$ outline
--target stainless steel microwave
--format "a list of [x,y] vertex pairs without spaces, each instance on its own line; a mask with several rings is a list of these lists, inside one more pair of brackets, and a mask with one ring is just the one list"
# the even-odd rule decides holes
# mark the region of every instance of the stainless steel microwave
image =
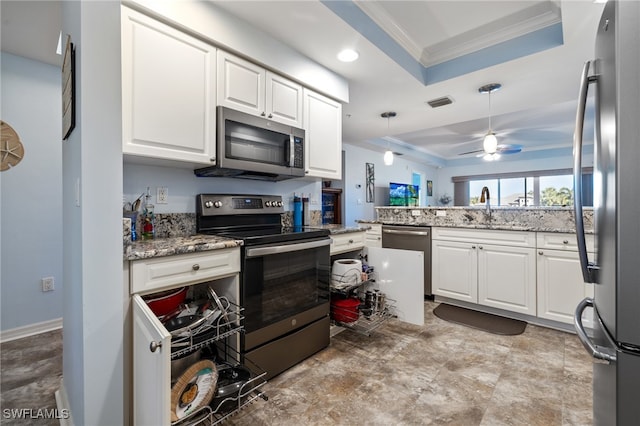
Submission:
[[305,130],[278,123],[268,119],[248,114],[225,107],[219,106],[217,110],[217,139],[216,156],[212,166],[194,170],[197,176],[209,176],[232,177],[276,181],[304,176]]

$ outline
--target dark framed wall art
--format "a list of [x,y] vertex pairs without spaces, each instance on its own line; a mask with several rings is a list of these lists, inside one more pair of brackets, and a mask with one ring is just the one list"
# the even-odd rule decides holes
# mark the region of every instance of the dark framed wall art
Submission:
[[375,185],[375,178],[374,163],[366,163],[366,203],[374,203]]

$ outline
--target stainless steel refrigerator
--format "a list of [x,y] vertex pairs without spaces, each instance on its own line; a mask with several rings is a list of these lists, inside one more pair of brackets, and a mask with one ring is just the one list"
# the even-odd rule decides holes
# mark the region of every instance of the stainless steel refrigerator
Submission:
[[[594,299],[587,298],[578,305],[575,316],[576,331],[586,349],[594,357],[593,374],[593,397],[594,425],[637,425],[640,421],[640,1],[610,1],[605,7],[598,27],[595,50],[596,58],[586,63],[583,70],[574,139],[574,189],[576,226],[578,243],[585,282],[594,282]],[[581,155],[584,111],[589,89],[595,91],[594,196],[595,231],[597,244],[595,258],[587,259],[582,218]],[[581,321],[583,310],[593,306],[594,323],[593,330],[586,331]]]

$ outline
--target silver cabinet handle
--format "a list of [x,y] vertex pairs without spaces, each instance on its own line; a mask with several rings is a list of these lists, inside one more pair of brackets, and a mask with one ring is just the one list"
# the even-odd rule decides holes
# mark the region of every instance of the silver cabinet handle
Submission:
[[162,342],[151,341],[149,348],[152,353],[155,353],[157,350],[158,349],[162,347]]
[[482,251],[483,247],[484,246],[479,246],[479,250],[480,248]]
[[[597,321],[597,311],[594,306],[593,298],[586,298],[580,302],[577,307],[574,316],[574,326],[579,339],[585,348],[591,355],[596,360],[605,364],[608,364],[617,360],[617,356],[614,350],[594,344],[587,334],[582,323],[582,314],[587,307],[593,307],[596,315],[595,321]],[[606,333],[608,331],[602,330]]]
[[267,115],[266,114],[264,111],[261,113],[261,117],[262,115],[263,117]]
[[567,240],[563,240],[563,244],[566,244],[564,245],[569,244],[569,241]]
[[474,245],[473,244],[472,249],[476,249],[476,246]]
[[539,255],[543,255],[543,251],[539,251],[538,253]]
[[270,114],[269,113],[268,118],[273,118],[273,116],[274,115]]
[[430,232],[426,231],[400,230],[387,229],[383,229],[383,233],[392,234],[404,235],[419,236],[428,236]]
[[[594,263],[588,261],[588,257],[586,248],[583,217],[582,194],[582,156],[583,134],[584,121],[587,97],[589,84],[598,80],[596,76],[589,77],[588,74],[591,61],[587,61],[584,65],[581,77],[578,105],[574,132],[573,145],[573,157],[574,209],[574,215],[578,250],[583,278],[585,282],[590,283],[596,282],[596,272],[598,268]],[[596,95],[596,115],[599,115],[598,97]],[[598,133],[595,138],[599,138]]]
[[200,269],[200,265],[199,264],[196,264],[192,265],[192,270],[194,271],[198,271]]
[[349,241],[349,244],[351,244],[355,241],[353,239],[349,239],[348,243]]

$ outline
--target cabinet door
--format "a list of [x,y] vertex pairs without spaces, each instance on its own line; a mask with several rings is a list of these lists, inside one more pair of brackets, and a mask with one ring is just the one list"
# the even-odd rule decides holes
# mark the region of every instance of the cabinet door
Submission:
[[265,107],[267,117],[275,121],[295,127],[302,128],[303,96],[302,86],[283,77],[267,71],[266,74],[266,103]]
[[432,240],[432,287],[434,295],[446,297],[465,301],[473,303],[477,303],[478,299],[478,292],[477,279],[478,271],[477,248],[475,244],[471,243],[444,241],[442,240]]
[[123,113],[123,152],[130,155],[182,161],[199,164],[210,164],[215,152],[216,121],[215,116],[216,82],[215,74],[216,49],[186,34],[127,8],[122,7],[122,91]]
[[224,106],[250,114],[265,116],[265,78],[266,72],[262,67],[223,51],[218,51],[218,57],[217,61],[218,71],[218,105]]
[[331,179],[341,179],[342,159],[342,108],[341,104],[304,88],[304,128],[306,132],[305,173],[309,176],[321,177]]
[[486,245],[480,244],[478,248],[478,303],[484,305],[535,316],[536,312],[536,266],[535,249],[518,247]]
[[400,320],[406,322],[417,325],[424,325],[424,253],[419,251],[379,248],[365,248],[369,263],[374,266],[376,273],[376,284],[379,290],[386,294],[387,298],[394,301],[395,307],[395,312]]
[[[169,334],[139,295],[133,295],[132,300],[133,326],[133,361],[134,365],[133,378],[133,416],[135,425],[170,425],[170,401],[171,393],[170,376],[170,361],[171,339]],[[153,353],[150,346],[153,341],[160,345]]]
[[[559,250],[539,250],[537,258],[538,293],[538,302],[537,313],[539,317],[566,323],[573,324],[574,312],[578,303],[586,297],[593,297],[593,284],[584,283],[581,270],[578,252]],[[585,325],[590,324],[590,318],[584,318]]]

